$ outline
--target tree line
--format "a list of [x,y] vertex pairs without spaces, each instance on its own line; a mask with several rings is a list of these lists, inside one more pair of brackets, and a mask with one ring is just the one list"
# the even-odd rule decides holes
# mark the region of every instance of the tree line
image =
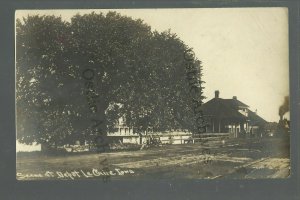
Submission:
[[[79,139],[88,139],[96,134],[103,134],[113,130],[119,118],[123,116],[128,126],[135,127],[135,132],[139,133],[144,131],[149,127],[153,127],[154,131],[165,131],[175,129],[183,129],[193,132],[197,131],[196,118],[193,109],[193,101],[195,101],[195,94],[191,94],[186,74],[189,73],[186,68],[185,53],[193,51],[178,36],[169,30],[162,32],[152,31],[150,26],[139,19],[135,20],[130,17],[121,15],[115,12],[98,13],[93,13],[81,15],[77,14],[73,16],[69,22],[57,16],[43,15],[28,16],[16,21],[16,102],[17,124],[17,138],[20,142],[28,144],[35,142],[42,144],[67,144]],[[199,89],[196,96],[200,103],[204,99],[201,61],[193,56],[188,65],[193,65],[192,69],[197,72],[193,78]],[[96,130],[92,128],[98,123]]]

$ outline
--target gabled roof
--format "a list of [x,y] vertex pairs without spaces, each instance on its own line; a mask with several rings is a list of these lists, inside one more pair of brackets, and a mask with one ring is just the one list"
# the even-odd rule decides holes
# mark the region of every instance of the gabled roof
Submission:
[[240,101],[236,99],[223,99],[223,101],[224,101],[234,107],[234,108],[241,107],[249,108],[249,106]]
[[229,101],[227,100],[229,99],[214,98],[202,105],[203,114],[207,116],[212,116],[219,119],[225,119],[229,121],[244,121],[248,118],[237,111],[235,104],[236,106],[235,102]]
[[267,121],[266,121],[255,113],[248,109],[248,117],[247,117],[239,112],[239,108],[243,107],[245,108],[249,108],[249,106],[240,101],[236,99],[230,99],[214,98],[209,101],[203,104],[202,107],[203,113],[204,115],[213,117],[219,119],[234,122],[243,122],[247,120],[249,120],[250,125],[259,125],[267,123]]
[[259,125],[257,126],[264,124],[265,124],[268,122],[262,118],[254,112],[253,112],[250,110],[248,110],[248,117],[250,121],[250,123],[249,121],[250,125]]

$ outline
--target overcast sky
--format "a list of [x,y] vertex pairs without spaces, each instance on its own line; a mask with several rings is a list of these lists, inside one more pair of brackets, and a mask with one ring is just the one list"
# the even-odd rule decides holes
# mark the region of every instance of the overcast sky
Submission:
[[[130,16],[135,19],[139,18],[152,27],[152,30],[156,30],[160,32],[169,29],[188,45],[194,49],[197,58],[202,61],[204,69],[205,92],[206,100],[207,101],[214,97],[214,91],[219,89],[221,98],[231,98],[235,96],[250,107],[254,112],[257,108],[257,113],[268,121],[279,121],[278,110],[279,106],[283,103],[284,97],[289,94],[288,45],[288,10],[285,8],[205,8],[193,9],[130,9],[114,10],[124,15]],[[78,13],[82,14],[94,11],[97,13],[102,12],[107,13],[109,10],[30,10],[24,11],[16,11],[17,18],[33,14],[51,14],[60,15],[65,20],[69,20],[74,14]]]

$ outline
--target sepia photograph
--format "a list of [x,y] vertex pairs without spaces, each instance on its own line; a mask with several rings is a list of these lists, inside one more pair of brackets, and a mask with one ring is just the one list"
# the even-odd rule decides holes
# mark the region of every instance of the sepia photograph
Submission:
[[287,179],[290,175],[290,103],[288,9],[284,7],[237,8],[184,8],[120,9],[71,9],[15,10],[15,63],[16,167],[16,179],[20,181],[35,180],[84,180],[88,179],[108,182],[116,180],[233,179]]

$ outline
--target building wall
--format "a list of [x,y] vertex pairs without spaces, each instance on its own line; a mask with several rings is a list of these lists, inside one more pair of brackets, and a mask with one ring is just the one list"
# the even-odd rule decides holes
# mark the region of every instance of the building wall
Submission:
[[126,143],[129,144],[139,144],[140,142],[140,137],[123,137],[123,141],[122,141],[125,145]]
[[[111,132],[108,133],[109,136],[138,136],[139,134],[135,132],[137,132],[134,127],[130,127],[123,125],[119,125],[115,127],[115,131]],[[153,133],[153,128],[151,127],[150,126],[147,130],[141,133],[142,135],[146,135],[152,133]]]

